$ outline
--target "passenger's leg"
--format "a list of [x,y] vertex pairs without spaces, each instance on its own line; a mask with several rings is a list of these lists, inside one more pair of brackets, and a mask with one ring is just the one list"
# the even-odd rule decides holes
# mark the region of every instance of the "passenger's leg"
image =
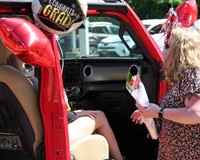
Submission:
[[91,112],[95,113],[96,116],[94,117],[84,116],[80,117],[76,120],[73,122],[69,124],[69,137],[70,143],[71,143],[83,137],[91,134],[95,131],[100,134],[104,136],[107,140],[108,141],[110,154],[114,160],[123,160],[122,156],[120,151],[115,137],[113,132],[105,115],[102,111],[84,111],[87,112]]

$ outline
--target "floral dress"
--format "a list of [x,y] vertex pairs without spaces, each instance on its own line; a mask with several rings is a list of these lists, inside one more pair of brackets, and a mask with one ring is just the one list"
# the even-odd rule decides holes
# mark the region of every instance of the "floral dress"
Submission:
[[[189,124],[191,125],[182,124],[165,119],[157,119],[157,126],[159,130],[159,143],[158,160],[200,160],[200,124]],[[185,107],[184,100],[187,96],[189,98],[193,95],[200,97],[200,70],[192,68],[185,70],[182,74],[182,80],[178,83],[172,86],[168,91],[163,98],[160,103],[160,107],[165,108],[178,108]]]

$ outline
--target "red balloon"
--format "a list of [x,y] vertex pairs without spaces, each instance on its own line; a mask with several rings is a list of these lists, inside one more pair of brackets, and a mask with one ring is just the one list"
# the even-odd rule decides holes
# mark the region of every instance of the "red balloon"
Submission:
[[196,2],[196,0],[189,0],[187,1],[182,3],[177,7],[175,11],[176,11],[178,17],[178,21],[180,22],[183,27],[188,27],[192,25],[197,19],[198,15],[198,8]]
[[26,20],[21,18],[0,18],[0,36],[2,40],[2,41],[8,49],[11,52],[24,62],[31,65],[45,67],[53,67],[54,65],[54,54],[51,43],[44,33],[38,28],[33,24]]

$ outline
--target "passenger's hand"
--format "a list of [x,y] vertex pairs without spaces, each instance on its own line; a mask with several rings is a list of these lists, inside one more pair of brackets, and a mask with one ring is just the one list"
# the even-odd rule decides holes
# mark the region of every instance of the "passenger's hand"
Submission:
[[89,117],[93,119],[96,118],[98,113],[94,111],[90,110],[79,110],[81,111],[77,111],[76,113],[78,117],[88,116]]
[[158,118],[158,113],[161,108],[157,105],[156,104],[150,103],[150,106],[147,108],[146,108],[142,106],[137,102],[136,105],[138,109],[141,116],[145,118]]
[[130,118],[131,118],[133,123],[134,122],[137,124],[142,124],[142,117],[139,111],[140,110],[137,110],[133,112]]

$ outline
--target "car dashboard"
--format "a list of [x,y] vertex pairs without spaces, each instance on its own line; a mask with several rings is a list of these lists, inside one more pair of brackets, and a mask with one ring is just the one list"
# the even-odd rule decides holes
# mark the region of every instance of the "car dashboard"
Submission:
[[[122,61],[122,60],[100,60],[99,59],[93,60],[82,59],[80,60],[65,60],[63,65],[63,69],[62,73],[64,86],[68,94],[68,98],[73,100],[74,99],[81,99],[90,92],[99,92],[108,91],[112,92],[117,91],[121,91],[125,92],[127,91],[125,87],[126,79],[128,72],[135,76],[140,71],[141,78],[147,85],[147,92],[148,90],[148,84],[151,83],[151,79],[147,81],[145,77],[148,77],[153,74],[151,71],[151,65],[146,62],[145,64],[143,59],[133,60],[127,59]],[[153,76],[151,76],[153,81],[154,81]]]

